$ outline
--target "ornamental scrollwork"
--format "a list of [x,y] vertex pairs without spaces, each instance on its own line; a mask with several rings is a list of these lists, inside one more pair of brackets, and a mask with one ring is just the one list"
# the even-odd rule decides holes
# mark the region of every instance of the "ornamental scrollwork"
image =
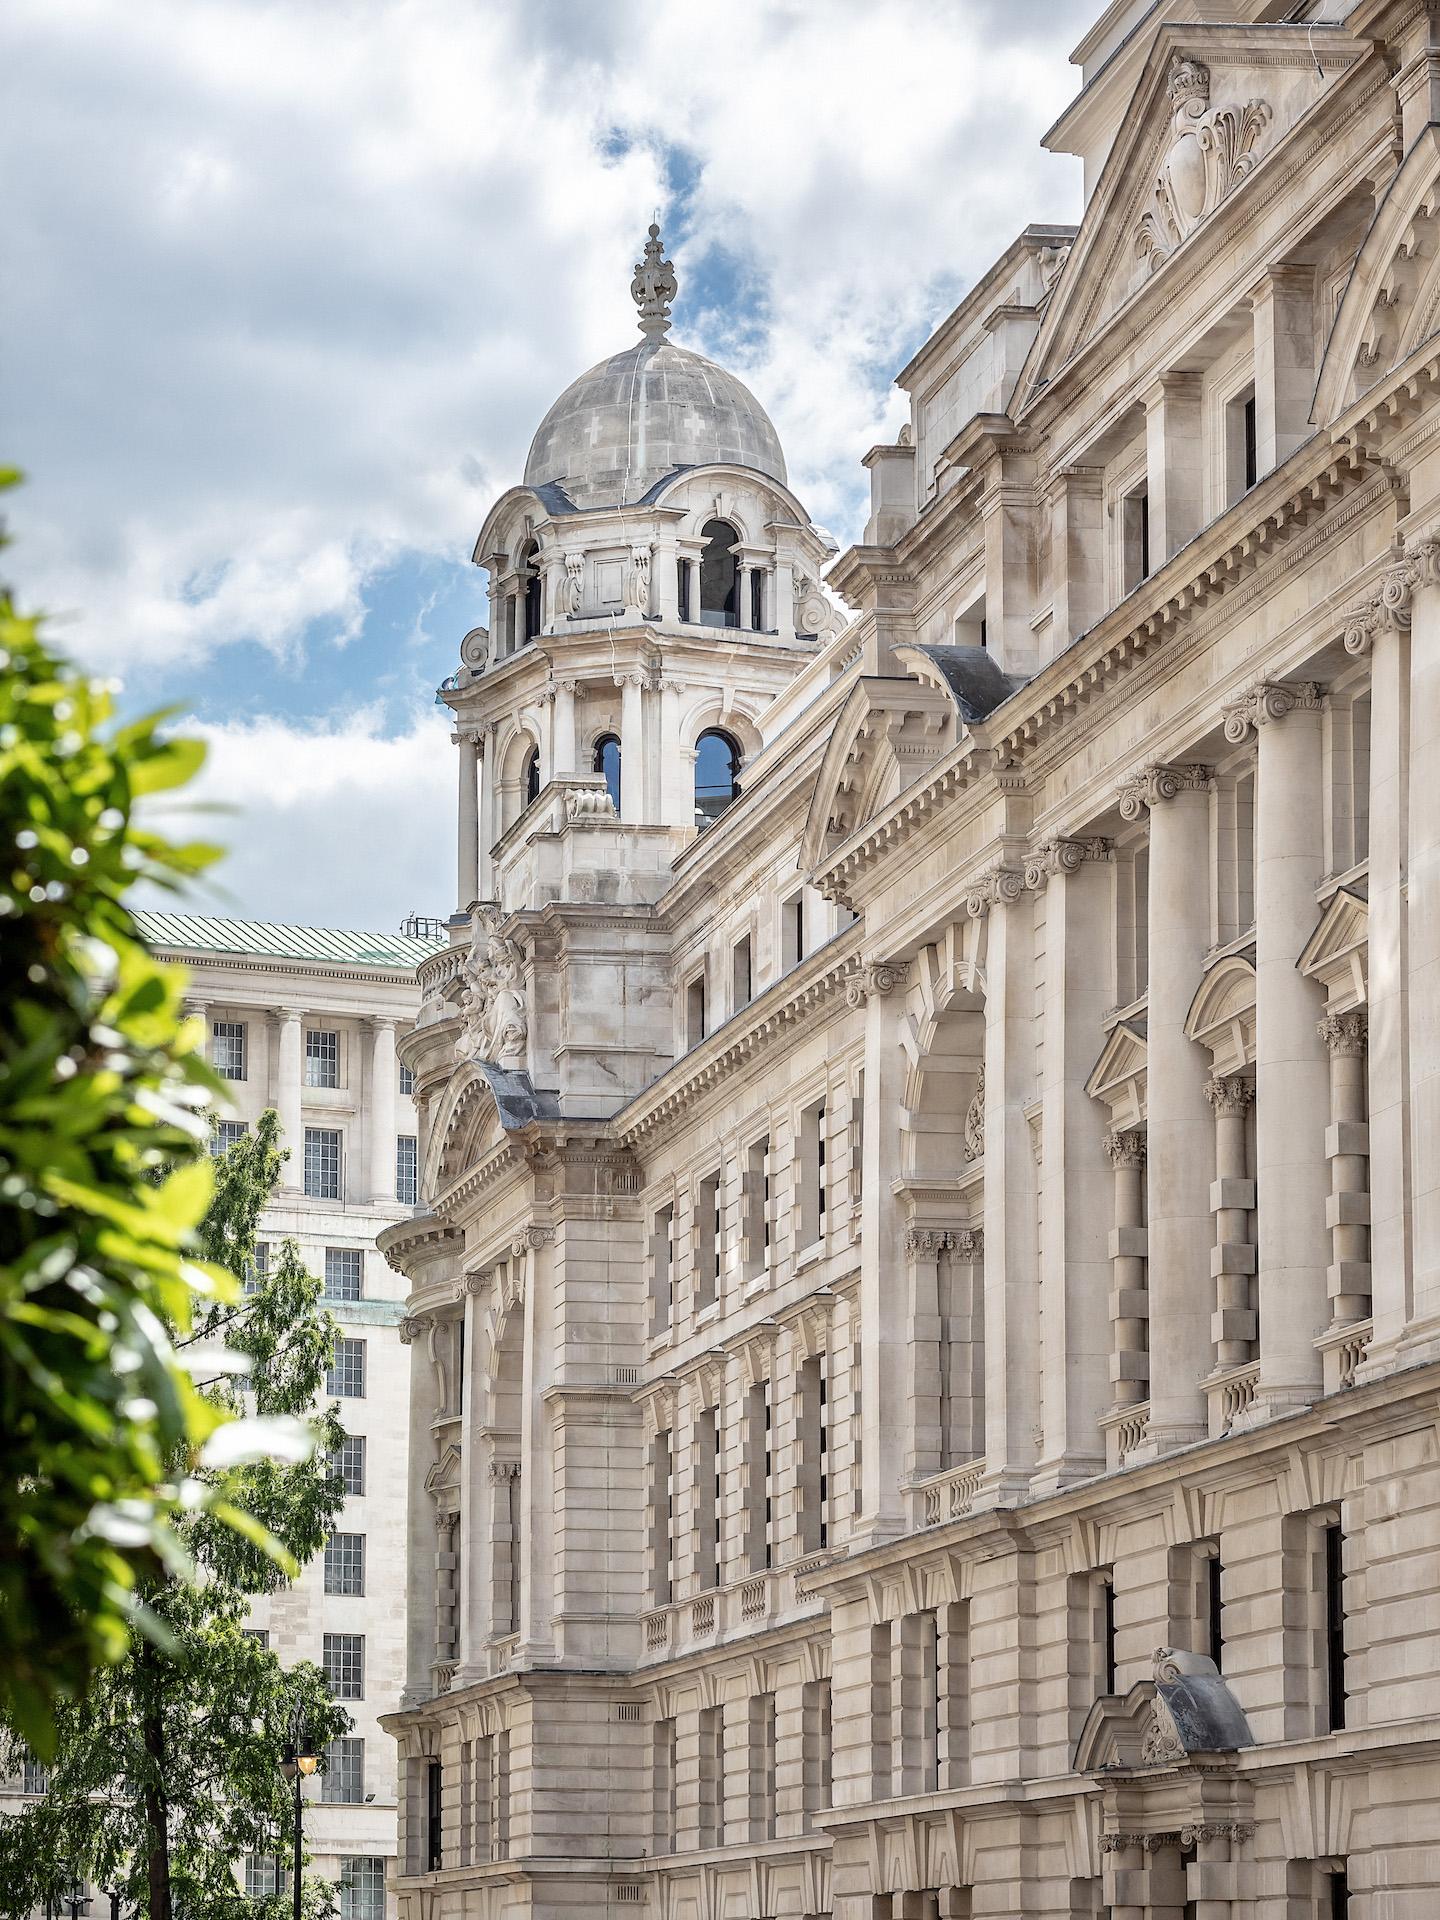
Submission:
[[1060,837],[1045,843],[1033,850],[1027,858],[1024,877],[1027,889],[1037,891],[1045,887],[1052,875],[1076,873],[1086,861],[1105,861],[1111,858],[1112,842],[1103,836]]
[[1019,900],[1025,889],[1025,874],[1023,870],[1002,864],[997,864],[979,876],[970,886],[966,900],[967,913],[972,918],[981,918],[994,907],[1010,905]]
[[1207,766],[1196,764],[1153,763],[1132,773],[1121,785],[1118,793],[1119,809],[1123,818],[1129,821],[1137,820],[1143,811],[1150,810],[1184,792],[1208,792],[1212,781],[1212,770]]
[[1412,622],[1413,596],[1419,588],[1440,583],[1440,538],[1427,536],[1403,545],[1398,542],[1392,550],[1392,562],[1376,589],[1344,617],[1343,640],[1345,651],[1355,657],[1369,652],[1380,633],[1409,630]]
[[1322,704],[1322,690],[1318,682],[1306,682],[1289,685],[1277,682],[1257,681],[1245,690],[1237,701],[1224,708],[1224,731],[1226,740],[1233,744],[1242,743],[1251,733],[1268,724],[1282,720],[1295,709],[1318,710]]
[[1153,272],[1254,169],[1259,139],[1272,118],[1272,108],[1262,98],[1219,108],[1211,106],[1211,70],[1200,60],[1179,53],[1171,61],[1168,90],[1172,113],[1171,142],[1153,186],[1153,203],[1137,224],[1134,242],[1135,256]]
[[1330,1053],[1335,1056],[1361,1056],[1366,1052],[1368,1045],[1368,1018],[1364,1012],[1354,1011],[1343,1014],[1326,1016],[1317,1024],[1317,1031],[1326,1044]]
[[1141,1129],[1113,1129],[1107,1132],[1104,1139],[1105,1149],[1113,1167],[1117,1170],[1142,1168],[1145,1164],[1147,1148],[1147,1136]]
[[1254,1103],[1256,1095],[1255,1081],[1240,1075],[1226,1075],[1212,1078],[1206,1081],[1204,1088],[1205,1095],[1218,1117],[1242,1117]]

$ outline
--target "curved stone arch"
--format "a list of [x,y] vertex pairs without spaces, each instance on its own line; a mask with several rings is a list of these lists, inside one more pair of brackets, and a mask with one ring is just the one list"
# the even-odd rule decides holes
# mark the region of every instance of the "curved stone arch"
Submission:
[[1242,953],[1228,955],[1207,970],[1193,998],[1185,1024],[1186,1035],[1210,1051],[1217,1075],[1239,1074],[1255,1063],[1256,979],[1253,959]]
[[421,1189],[428,1194],[443,1192],[473,1163],[480,1141],[499,1115],[489,1083],[471,1065],[462,1064],[450,1075],[430,1124]]
[[[728,479],[734,486],[752,489],[768,502],[766,518],[775,519],[774,507],[783,507],[785,519],[794,523],[807,539],[823,545],[804,506],[788,487],[755,469],[720,463],[684,469],[672,476],[654,493],[653,504],[661,507],[675,492],[687,489],[699,480]],[[765,536],[765,524],[757,528],[747,527],[731,499],[717,516],[713,490],[704,498],[685,508],[685,518],[676,524],[681,539],[695,540],[700,537],[700,529],[707,520],[718,517],[736,524],[743,540],[755,545],[772,544]]]
[[491,777],[495,782],[494,792],[497,805],[497,838],[510,827],[524,810],[525,768],[531,751],[540,751],[544,776],[542,734],[539,716],[531,708],[522,708],[502,733],[497,736],[494,767]]
[[743,760],[747,762],[760,752],[763,742],[755,714],[760,702],[742,696],[733,700],[725,693],[716,691],[703,694],[682,714],[679,727],[679,743],[683,751],[694,754],[701,734],[709,729],[718,729],[732,734],[741,750]]
[[1329,426],[1440,327],[1440,130],[1433,126],[1424,129],[1403,160],[1380,202],[1350,273],[1324,350],[1311,419],[1319,427]]
[[979,922],[954,922],[940,941],[920,949],[898,1026],[898,1041],[905,1055],[900,1114],[901,1174],[906,1179],[953,1179],[980,1155],[973,1150],[975,1134],[983,1128],[985,1024],[983,971],[977,954]]
[[472,551],[472,563],[484,566],[486,556],[498,550],[506,553],[513,564],[523,543],[532,537],[536,539],[544,552],[551,529],[551,518],[539,496],[530,487],[518,486],[509,489],[495,502],[486,516]]

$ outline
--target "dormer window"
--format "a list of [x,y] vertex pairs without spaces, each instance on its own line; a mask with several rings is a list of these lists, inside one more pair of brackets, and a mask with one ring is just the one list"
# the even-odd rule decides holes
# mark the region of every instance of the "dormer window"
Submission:
[[715,519],[707,522],[702,530],[704,542],[700,568],[700,621],[703,625],[734,628],[739,626],[739,573],[735,549],[740,536],[729,523]]
[[694,820],[697,827],[704,828],[717,818],[739,794],[740,748],[733,738],[721,729],[708,729],[700,735],[696,745],[694,784]]

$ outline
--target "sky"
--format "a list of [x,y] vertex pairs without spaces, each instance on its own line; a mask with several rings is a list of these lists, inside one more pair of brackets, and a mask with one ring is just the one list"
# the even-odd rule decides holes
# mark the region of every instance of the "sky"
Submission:
[[193,798],[206,818],[183,822],[232,849],[189,908],[380,931],[454,906],[454,756],[433,689],[457,664],[460,637],[486,618],[485,575],[468,558],[489,503],[520,476],[533,428],[570,380],[635,337],[628,279],[656,210],[680,284],[673,337],[737,371],[776,421],[795,490],[844,547],[862,527],[868,481],[859,457],[905,417],[892,376],[1025,223],[1079,218],[1079,163],[1041,151],[1038,138],[1077,89],[1067,53],[1100,9],[1093,0],[515,0],[6,0],[0,11],[0,177],[6,182],[6,297],[0,319],[0,459],[28,476],[7,504],[6,577],[75,659],[118,680],[127,712],[169,706],[211,749]]

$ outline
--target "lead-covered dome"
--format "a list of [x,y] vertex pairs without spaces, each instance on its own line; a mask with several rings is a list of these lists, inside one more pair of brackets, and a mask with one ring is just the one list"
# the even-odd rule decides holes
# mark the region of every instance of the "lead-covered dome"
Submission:
[[537,489],[557,483],[577,509],[637,503],[661,480],[677,469],[721,461],[752,468],[784,484],[787,472],[778,436],[766,412],[741,381],[703,356],[666,340],[676,283],[670,263],[664,259],[657,228],[652,226],[643,261],[637,265],[631,291],[640,309],[641,341],[584,372],[552,405],[536,433],[525,465],[524,484]]

